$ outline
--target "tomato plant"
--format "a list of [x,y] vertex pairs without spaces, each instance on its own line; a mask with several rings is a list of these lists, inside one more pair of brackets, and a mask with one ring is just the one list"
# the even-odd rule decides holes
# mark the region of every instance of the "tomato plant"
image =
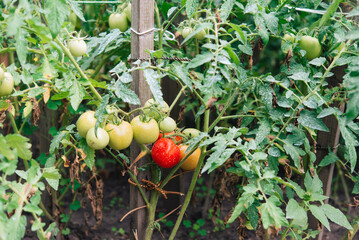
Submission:
[[181,158],[180,148],[170,139],[168,138],[161,138],[154,144],[151,151],[151,155],[154,162],[161,167],[165,168],[169,168],[173,167],[178,164]]
[[133,136],[137,143],[142,144],[150,144],[156,141],[159,135],[159,130],[158,123],[153,119],[146,121],[139,116],[136,116],[136,117],[132,119],[131,124],[133,131]]
[[[131,6],[130,0],[110,1],[76,1],[72,0],[18,1],[5,0],[0,3],[0,46],[0,239],[27,239],[31,229],[40,239],[71,238],[77,226],[94,229],[85,238],[96,238],[96,229],[108,230],[108,226],[100,225],[103,218],[102,203],[108,203],[106,173],[118,175],[118,170],[123,173],[119,183],[130,182],[137,190],[136,201],[128,205],[139,204],[139,195],[145,203],[131,210],[133,216],[142,211],[146,213],[146,225],[129,227],[138,230],[138,239],[151,240],[153,231],[160,230],[166,239],[174,240],[183,219],[196,217],[191,212],[202,212],[203,224],[210,222],[206,212],[216,212],[216,222],[225,222],[220,216],[225,216],[230,230],[240,227],[241,232],[261,230],[268,239],[277,234],[282,238],[303,239],[312,238],[335,224],[339,224],[348,239],[357,231],[357,217],[342,212],[342,206],[355,204],[353,198],[359,191],[357,152],[359,146],[358,103],[359,90],[358,77],[358,10],[353,1],[242,1],[226,0],[206,1],[188,0],[156,1],[154,10]],[[160,228],[164,220],[156,220],[157,201],[166,201],[166,194],[185,194],[185,198],[175,215],[177,219],[170,228]],[[137,32],[128,30],[132,7],[136,13],[146,13],[135,20],[156,24],[145,29],[151,49],[138,47],[131,37]],[[183,173],[181,169],[194,171],[186,193],[165,190],[169,182]],[[197,203],[191,204],[199,178],[207,189]],[[84,222],[78,223],[72,216],[77,209],[91,207],[93,211],[85,210]],[[335,199],[339,192],[346,203],[335,205],[326,198]],[[223,208],[221,204],[227,200],[233,203],[232,209]],[[150,96],[154,97],[141,106],[142,101]],[[127,149],[134,138],[133,149]],[[154,19],[144,19],[154,13]],[[164,172],[160,167],[173,169]],[[176,116],[178,123],[168,116]],[[335,170],[339,175],[331,179]],[[210,202],[216,203],[210,210]],[[201,229],[204,235],[209,229]],[[138,53],[144,58],[135,58]],[[191,210],[200,205],[201,209]]]

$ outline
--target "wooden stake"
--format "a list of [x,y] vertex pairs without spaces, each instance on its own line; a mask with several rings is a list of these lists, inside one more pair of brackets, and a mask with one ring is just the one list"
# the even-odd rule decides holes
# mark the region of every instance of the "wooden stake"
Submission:
[[[149,54],[144,51],[146,50],[153,50],[154,44],[154,32],[152,31],[142,35],[138,35],[137,33],[142,33],[154,28],[154,0],[132,0],[132,15],[131,26],[134,31],[132,31],[131,42],[131,58],[141,59],[145,58],[149,58]],[[150,98],[152,98],[151,92],[146,82],[142,71],[136,71],[132,73],[133,80],[132,85],[132,90],[134,90],[139,97],[142,105]],[[147,223],[147,212],[145,208],[142,208],[131,216],[130,226],[132,230],[137,232],[138,239],[144,239]],[[145,205],[142,197],[135,186],[131,185],[130,194],[130,206],[132,210],[139,207]],[[135,143],[131,145],[131,159],[135,159],[141,151],[138,145]],[[137,179],[149,179],[149,174],[142,172],[138,172]],[[148,161],[148,157],[143,157],[136,165],[142,165]],[[132,109],[139,107],[137,106],[131,106]]]

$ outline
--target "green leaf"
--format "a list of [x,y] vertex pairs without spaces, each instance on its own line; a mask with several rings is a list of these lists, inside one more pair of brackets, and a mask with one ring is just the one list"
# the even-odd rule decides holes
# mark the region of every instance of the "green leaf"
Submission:
[[328,218],[335,223],[348,229],[349,230],[353,230],[352,226],[351,225],[348,221],[345,215],[338,209],[328,204],[325,204],[320,207],[324,210],[323,211]]
[[276,34],[278,33],[278,19],[275,15],[275,12],[272,12],[268,14],[266,13],[262,13],[264,19],[267,27],[271,33]]
[[258,226],[259,215],[257,207],[253,204],[249,207],[248,208],[248,217],[250,221],[252,227],[256,230]]
[[233,50],[231,47],[228,46],[224,48],[227,52],[230,57],[234,63],[238,66],[240,63],[239,57],[237,55]]
[[7,143],[5,139],[1,134],[0,136],[0,153],[6,157],[6,158],[10,160],[14,160],[15,159],[15,155],[13,151],[11,150],[9,145]]
[[24,25],[23,17],[22,16],[18,14],[18,11],[14,11],[16,12],[11,13],[7,21],[7,28],[6,35],[10,37],[11,36],[13,36],[18,33],[20,28]]
[[273,108],[272,102],[273,98],[273,92],[272,88],[268,85],[260,85],[259,90],[259,94],[261,95],[261,99],[268,110]]
[[235,0],[226,0],[222,5],[220,9],[220,18],[222,22],[225,22],[229,16],[231,12],[235,2]]
[[321,167],[326,166],[335,162],[338,160],[339,160],[339,159],[335,153],[331,152],[329,152],[329,154],[323,158],[319,165]]
[[271,196],[266,202],[261,205],[261,216],[264,228],[267,229],[271,226],[273,225],[277,228],[279,228],[282,226],[287,226],[288,224],[287,220],[284,215],[283,211],[279,208],[280,202],[278,198],[274,196]]
[[208,173],[212,172],[212,171],[221,166],[222,166],[223,163],[227,161],[230,156],[234,153],[235,149],[233,148],[226,149],[227,145],[227,142],[222,140],[221,142],[216,142],[216,145],[211,149],[215,152],[212,152],[209,158],[207,159],[205,164],[202,170],[202,173],[206,172],[208,169]]
[[97,120],[95,126],[95,134],[97,138],[97,130],[99,126],[103,121],[104,116],[107,112],[106,113],[106,108],[109,102],[110,96],[108,94],[103,97],[102,97],[100,105],[98,107],[95,112],[94,116]]
[[243,44],[246,44],[247,40],[240,26],[232,23],[229,23],[229,24],[232,28],[234,30],[238,33],[241,38],[242,39],[240,39]]
[[327,126],[321,120],[316,117],[314,113],[311,112],[306,110],[303,110],[300,114],[299,119],[298,117],[298,122],[302,125],[309,128],[322,131],[329,132],[329,130]]
[[191,61],[187,66],[187,68],[195,68],[204,64],[211,61],[213,57],[213,54],[210,52],[204,52],[206,53],[199,54],[193,59]]
[[253,193],[246,192],[242,194],[242,195],[238,200],[234,210],[229,220],[228,219],[228,223],[231,223],[235,221],[244,210],[254,202]]
[[286,208],[286,218],[291,219],[293,219],[293,224],[299,226],[306,226],[307,222],[308,224],[308,219],[307,214],[303,207],[300,206],[296,200],[292,199],[290,199]]
[[65,136],[68,133],[65,131],[60,131],[62,132],[58,132],[58,134],[54,136],[54,137],[51,142],[49,152],[50,150],[50,154],[53,154],[55,150],[59,148],[61,143],[61,141]]
[[21,215],[20,209],[17,209],[16,213],[9,219],[7,226],[8,234],[6,239],[8,239],[19,240],[23,238],[25,234],[25,229],[27,222],[26,217],[23,215]]
[[75,78],[72,86],[70,89],[69,95],[70,101],[72,108],[76,111],[81,103],[83,99],[86,94],[86,92],[84,88],[79,81]]
[[157,102],[161,104],[162,105],[164,101],[162,96],[163,96],[161,89],[160,81],[161,77],[157,72],[152,69],[145,69],[144,72],[144,77],[149,86],[153,96]]
[[140,100],[134,91],[132,91],[129,87],[124,84],[119,80],[115,83],[115,95],[122,100],[127,103],[129,103],[135,105],[140,105]]
[[300,165],[301,159],[296,147],[295,147],[291,144],[287,142],[286,142],[284,146],[284,148],[287,154],[290,155],[290,156],[294,162],[295,166],[298,168],[300,168]]
[[185,85],[189,87],[189,89],[192,89],[192,84],[191,80],[188,75],[188,72],[184,70],[188,70],[187,69],[182,67],[184,66],[178,63],[174,63],[173,65],[173,69],[176,74],[177,74],[180,79]]
[[339,127],[343,138],[345,142],[345,148],[347,149],[348,153],[348,159],[350,162],[351,168],[351,172],[353,172],[356,165],[357,159],[357,155],[355,147],[358,146],[358,142],[355,137],[352,133],[345,125],[345,121],[343,118],[339,118]]
[[262,120],[258,129],[255,140],[256,144],[258,145],[264,141],[270,133],[271,129],[270,123],[266,120]]
[[309,208],[315,218],[317,218],[330,232],[330,226],[327,218],[322,208],[319,207],[315,205],[309,205]]
[[317,66],[321,66],[326,62],[326,58],[322,57],[318,57],[320,58],[316,58],[309,62],[309,64]]
[[238,45],[238,49],[242,51],[244,53],[248,55],[252,56],[253,54],[252,48],[248,45],[240,45],[242,44]]
[[199,4],[199,1],[197,0],[187,0],[186,3],[185,7],[188,18],[191,18],[194,13],[196,10]]
[[69,14],[68,8],[66,4],[65,0],[47,0],[45,1],[45,5],[44,7],[46,11],[46,15],[48,22],[49,27],[52,37],[55,38],[59,33],[62,26],[62,25],[67,18]]
[[66,0],[67,3],[70,7],[72,11],[76,14],[78,18],[82,20],[80,21],[86,22],[86,21],[83,15],[83,11],[80,7],[80,5],[76,2],[72,0]]
[[25,211],[31,213],[35,213],[36,215],[40,215],[42,214],[42,210],[37,206],[30,203],[29,203],[25,205],[23,209]]
[[29,139],[21,135],[17,134],[10,134],[12,135],[7,135],[5,138],[10,147],[14,149],[17,149],[18,155],[21,158],[26,160],[30,160],[32,157],[31,144],[29,143]]
[[27,46],[28,48],[28,43],[26,38],[27,34],[27,32],[23,29],[19,29],[15,36],[15,45],[17,56],[22,66],[23,65],[26,63],[26,58],[28,51]]
[[86,158],[84,160],[87,166],[91,169],[93,168],[95,161],[95,150],[89,147],[86,141],[86,139],[82,138],[79,142],[79,147],[85,152],[86,156]]

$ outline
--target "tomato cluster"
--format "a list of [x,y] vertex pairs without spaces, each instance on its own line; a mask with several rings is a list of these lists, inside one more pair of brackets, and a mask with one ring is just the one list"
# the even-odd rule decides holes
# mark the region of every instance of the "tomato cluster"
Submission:
[[182,134],[177,128],[177,123],[170,117],[166,115],[169,110],[168,104],[164,102],[163,107],[150,98],[145,104],[143,109],[144,115],[139,115],[133,118],[130,123],[124,120],[119,120],[117,116],[116,108],[110,107],[106,107],[107,113],[104,123],[100,123],[95,135],[95,128],[97,120],[94,111],[87,111],[80,116],[76,124],[79,135],[86,139],[87,144],[94,150],[99,150],[108,146],[115,150],[122,150],[128,148],[134,139],[139,144],[154,144],[151,151],[152,160],[161,167],[166,168],[170,168],[178,164],[182,159],[187,158],[181,166],[185,170],[195,170],[201,153],[201,149],[196,149],[188,158],[185,153],[188,147],[183,141],[198,136],[200,132],[196,129],[192,128],[183,129]]

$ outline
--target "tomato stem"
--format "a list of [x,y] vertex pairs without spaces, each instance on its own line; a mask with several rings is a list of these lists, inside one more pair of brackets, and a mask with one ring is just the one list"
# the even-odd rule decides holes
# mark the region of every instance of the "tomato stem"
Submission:
[[[60,40],[58,37],[56,37],[55,42],[60,46],[64,53],[69,59],[75,67],[79,73],[81,77],[87,80],[89,80],[85,73],[82,70],[74,58],[69,50],[64,45]],[[101,96],[92,84],[90,81],[90,83],[89,88],[95,95],[98,100],[101,100],[102,98]]]

